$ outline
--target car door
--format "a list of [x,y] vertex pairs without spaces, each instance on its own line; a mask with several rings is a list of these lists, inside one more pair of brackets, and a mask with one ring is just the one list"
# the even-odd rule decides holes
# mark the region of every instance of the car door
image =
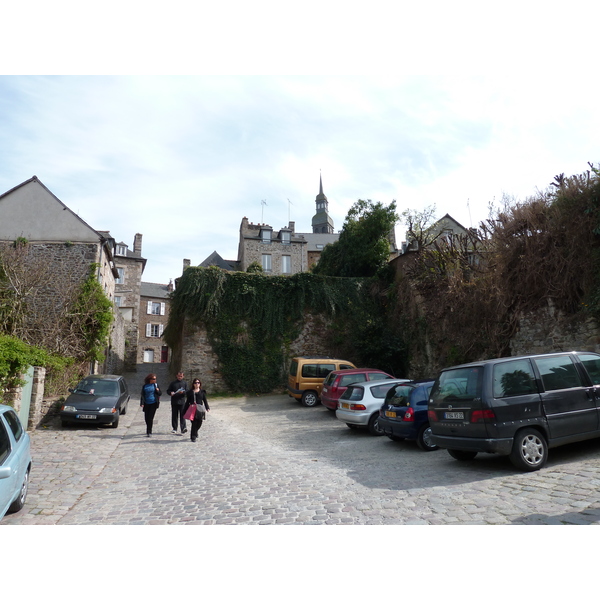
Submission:
[[12,502],[17,490],[16,486],[20,484],[18,481],[18,466],[14,451],[15,442],[9,432],[9,427],[1,414],[0,416],[0,518],[4,515]]
[[580,373],[576,366],[574,359],[571,355],[554,355],[533,358],[534,363],[538,370],[544,390],[541,395],[543,409],[547,419],[551,439],[555,439],[587,433],[598,429],[598,415],[593,388],[585,385]]

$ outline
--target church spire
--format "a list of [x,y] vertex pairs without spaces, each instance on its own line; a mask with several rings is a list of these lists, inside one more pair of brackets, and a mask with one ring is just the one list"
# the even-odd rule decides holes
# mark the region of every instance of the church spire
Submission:
[[326,196],[323,192],[322,176],[320,173],[320,178],[319,193],[316,197],[316,213],[312,220],[313,233],[333,233],[333,221],[328,214],[328,201]]

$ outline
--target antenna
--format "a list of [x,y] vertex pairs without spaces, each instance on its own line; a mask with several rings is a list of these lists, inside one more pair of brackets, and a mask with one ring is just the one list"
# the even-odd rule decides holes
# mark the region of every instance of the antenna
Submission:
[[470,199],[467,199],[467,206],[469,214],[470,224],[471,229],[472,227],[472,219],[470,209]]
[[261,200],[262,209],[261,210],[261,223],[264,223],[264,206],[268,205],[266,199],[262,199],[264,200]]
[[288,200],[288,223],[291,219],[290,210],[290,207],[292,204],[288,197],[287,202]]

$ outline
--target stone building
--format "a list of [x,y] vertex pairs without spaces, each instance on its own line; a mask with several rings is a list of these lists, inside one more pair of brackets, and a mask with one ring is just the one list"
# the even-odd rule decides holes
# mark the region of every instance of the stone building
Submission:
[[128,245],[123,242],[114,243],[115,250],[114,257],[117,274],[114,302],[124,320],[125,338],[125,369],[129,371],[135,371],[138,360],[139,323],[141,285],[142,274],[146,265],[146,259],[142,257],[142,234],[138,233],[134,235],[133,250],[129,249]]
[[[95,230],[57,198],[37,177],[33,177],[0,195],[0,244],[12,244],[19,239],[27,243],[29,261],[44,272],[44,287],[36,289],[36,303],[37,307],[46,305],[49,324],[53,314],[57,314],[68,294],[74,293],[77,288],[87,277],[93,265],[98,265],[97,277],[107,297],[114,302],[116,273],[113,243],[106,233]],[[102,365],[90,365],[90,371],[116,370],[123,367],[124,341],[120,316],[116,312],[106,362]]]
[[238,256],[236,261],[224,259],[215,251],[202,262],[200,266],[217,266],[226,270],[237,271],[246,271],[251,264],[255,263],[261,266],[264,273],[274,275],[291,275],[310,270],[318,261],[323,248],[339,239],[339,234],[334,233],[334,223],[328,212],[328,201],[323,191],[322,179],[320,178],[319,193],[316,197],[316,212],[312,220],[312,232],[300,233],[295,232],[295,222],[290,221],[287,226],[277,230],[268,224],[255,224],[244,217],[241,222],[239,235]]
[[139,338],[137,356],[137,363],[162,363],[170,361],[169,349],[162,339],[162,335],[169,318],[169,296],[173,289],[172,281],[168,285],[152,283],[141,282],[139,310]]

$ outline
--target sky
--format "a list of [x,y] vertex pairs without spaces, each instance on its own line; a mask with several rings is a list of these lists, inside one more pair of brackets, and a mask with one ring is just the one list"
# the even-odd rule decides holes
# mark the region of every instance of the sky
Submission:
[[[184,257],[196,266],[216,250],[224,259],[236,259],[241,217],[279,229],[294,220],[297,232],[310,232],[321,176],[335,230],[340,231],[349,208],[360,198],[398,206],[398,213],[435,206],[438,218],[448,213],[464,226],[477,226],[505,196],[520,202],[548,187],[555,175],[580,173],[600,160],[595,8],[586,3],[523,2],[486,7],[476,2],[353,3],[342,13],[337,4],[328,2],[283,5],[264,1],[251,5],[229,2],[191,14],[188,4],[174,1],[171,13],[141,15],[134,2],[108,3],[103,14],[84,15],[78,3],[58,2],[56,11],[41,3],[33,14],[17,7],[9,9],[11,17],[30,20],[27,45],[19,28],[1,46],[12,51],[0,78],[0,194],[35,175],[64,203],[96,230],[109,230],[115,239],[132,247],[135,233],[143,234],[144,281],[164,283],[181,275]],[[398,243],[405,239],[406,226],[401,218],[396,233]],[[71,20],[60,20],[61,7]]]

